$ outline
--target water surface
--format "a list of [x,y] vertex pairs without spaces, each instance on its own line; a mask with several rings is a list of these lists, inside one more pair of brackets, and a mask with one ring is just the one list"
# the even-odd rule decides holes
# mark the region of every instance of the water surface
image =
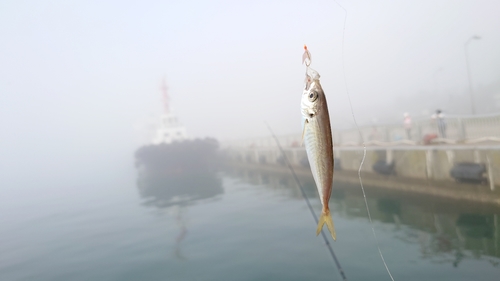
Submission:
[[[276,174],[240,169],[232,169],[208,175],[171,178],[138,179],[135,171],[104,180],[94,179],[69,185],[37,186],[22,188],[0,199],[2,214],[0,218],[0,272],[1,280],[327,280],[341,280],[321,237],[315,235],[316,225],[293,179],[287,174]],[[367,187],[368,200],[381,250],[396,280],[497,280],[500,273],[500,230],[498,209],[481,205],[416,197],[410,195],[389,193]],[[335,182],[331,203],[337,235],[333,248],[349,280],[389,280],[373,237],[359,186]],[[319,213],[321,208],[312,180],[300,179],[315,209]]]

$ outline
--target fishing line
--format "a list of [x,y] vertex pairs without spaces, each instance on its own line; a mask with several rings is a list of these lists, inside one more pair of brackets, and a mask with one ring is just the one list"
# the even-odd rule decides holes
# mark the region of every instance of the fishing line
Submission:
[[347,10],[335,0],[334,1],[337,5],[344,10],[345,14],[343,29],[342,40],[342,66],[345,86],[348,99],[353,120],[357,129],[363,145],[363,155],[358,171],[358,176],[363,195],[364,200],[367,212],[373,235],[374,236],[379,254],[388,273],[392,281],[395,281],[387,265],[380,248],[378,239],[375,230],[369,209],[365,192],[361,176],[361,170],[365,160],[366,156],[366,145],[362,134],[357,123],[354,113],[349,93],[347,82],[345,69],[344,54],[344,45],[345,31],[347,16]]
[[[304,190],[304,189],[295,173],[295,172],[288,159],[278,139],[271,128],[269,124],[265,121],[266,125],[271,133],[284,159],[284,160],[291,172],[295,181],[299,187],[302,195],[305,200],[308,207],[317,225],[318,223],[318,218]],[[326,235],[322,228],[321,233],[325,243],[332,257],[343,280],[347,280],[344,272],[336,256]]]

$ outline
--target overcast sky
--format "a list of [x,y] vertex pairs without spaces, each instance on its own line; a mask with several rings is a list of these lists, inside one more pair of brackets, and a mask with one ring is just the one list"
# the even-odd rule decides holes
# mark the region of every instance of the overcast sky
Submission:
[[[35,168],[45,161],[92,155],[108,158],[109,152],[128,151],[139,145],[138,126],[149,116],[159,116],[162,111],[160,85],[162,78],[166,76],[173,108],[192,137],[212,136],[224,140],[268,135],[264,120],[268,121],[278,134],[300,133],[300,104],[305,70],[301,60],[304,44],[308,45],[313,57],[311,66],[320,73],[334,127],[350,127],[352,122],[342,68],[342,34],[345,12],[333,1],[31,1],[0,1],[0,124],[1,152],[12,157],[25,156]],[[500,78],[500,5],[498,1],[380,1],[337,1],[348,10],[344,45],[345,75],[355,115],[361,123],[371,120],[381,112],[389,113],[400,119],[406,109],[398,107],[394,100],[435,89],[436,74],[442,90],[461,92],[468,88],[464,54],[464,42],[473,35],[480,35],[483,39],[472,42],[469,47],[473,85],[478,86],[497,82]]]

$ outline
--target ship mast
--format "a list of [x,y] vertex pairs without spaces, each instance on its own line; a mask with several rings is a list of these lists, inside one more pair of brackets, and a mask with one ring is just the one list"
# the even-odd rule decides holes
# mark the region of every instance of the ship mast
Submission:
[[160,118],[160,123],[156,135],[151,142],[154,144],[158,144],[162,143],[169,144],[175,141],[182,141],[188,139],[185,127],[180,123],[177,117],[171,110],[170,105],[170,99],[168,93],[168,88],[164,77],[159,89],[162,93],[163,106],[164,112]]

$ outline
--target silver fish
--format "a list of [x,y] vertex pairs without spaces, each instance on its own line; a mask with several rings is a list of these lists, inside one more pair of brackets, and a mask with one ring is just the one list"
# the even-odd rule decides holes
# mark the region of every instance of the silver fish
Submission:
[[307,65],[305,87],[302,95],[301,104],[302,121],[303,131],[302,137],[306,150],[311,169],[323,208],[318,222],[317,231],[317,236],[321,231],[325,223],[333,239],[336,240],[336,235],[334,225],[330,214],[329,205],[329,201],[332,189],[334,166],[333,143],[330,122],[326,97],[319,81],[320,76],[318,72],[309,67],[311,60],[311,56],[305,45],[304,47],[305,51],[303,57],[303,63]]

